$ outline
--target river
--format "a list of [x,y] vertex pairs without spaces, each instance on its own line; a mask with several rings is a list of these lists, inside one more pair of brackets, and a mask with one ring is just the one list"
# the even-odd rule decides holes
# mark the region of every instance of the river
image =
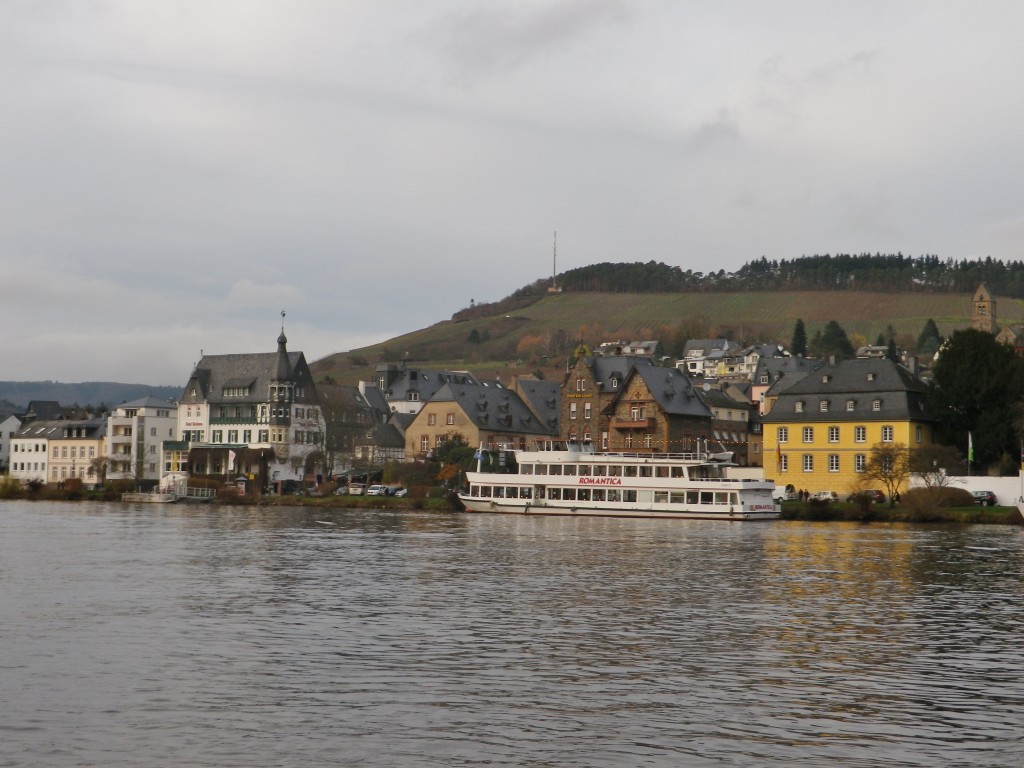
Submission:
[[923,526],[788,522],[748,523],[499,516],[369,510],[27,502],[0,503],[0,766],[372,766],[978,766],[1024,765],[1024,528],[1008,526]]

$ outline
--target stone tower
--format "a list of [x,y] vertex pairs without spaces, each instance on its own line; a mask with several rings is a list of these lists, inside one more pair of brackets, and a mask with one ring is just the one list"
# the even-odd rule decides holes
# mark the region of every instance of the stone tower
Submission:
[[977,289],[972,299],[971,320],[971,328],[994,334],[996,330],[996,304],[983,282]]

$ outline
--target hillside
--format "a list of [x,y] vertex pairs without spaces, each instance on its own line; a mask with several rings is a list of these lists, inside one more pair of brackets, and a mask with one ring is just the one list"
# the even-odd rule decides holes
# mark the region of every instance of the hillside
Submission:
[[[862,292],[847,291],[771,291],[676,293],[613,293],[579,292],[542,295],[531,303],[519,302],[519,308],[496,314],[444,321],[373,346],[332,355],[312,363],[313,374],[347,384],[367,377],[377,364],[405,359],[421,365],[468,369],[485,376],[538,370],[558,377],[566,357],[580,340],[588,346],[614,339],[660,339],[669,354],[678,354],[686,338],[723,335],[745,342],[778,340],[788,345],[796,319],[804,319],[809,337],[834,319],[851,335],[871,344],[892,325],[899,347],[912,349],[926,321],[933,318],[943,336],[970,324],[971,294]],[[1013,323],[1024,316],[1024,300],[998,297],[998,317]]]
[[114,407],[122,403],[148,396],[162,399],[177,398],[181,395],[181,387],[167,387],[106,382],[61,383],[50,381],[22,382],[0,381],[0,412],[4,414],[24,409],[32,400],[44,400],[55,401],[64,406],[101,406]]

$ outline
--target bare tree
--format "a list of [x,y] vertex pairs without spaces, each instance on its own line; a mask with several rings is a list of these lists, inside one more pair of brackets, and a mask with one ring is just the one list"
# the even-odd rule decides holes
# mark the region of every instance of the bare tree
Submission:
[[880,483],[885,487],[889,500],[890,507],[894,504],[896,495],[908,478],[910,473],[910,454],[905,444],[899,443],[878,443],[873,446],[869,455],[864,474],[867,477]]
[[964,466],[964,458],[958,450],[952,447],[935,444],[923,445],[911,450],[909,460],[909,470],[912,475],[919,478],[927,488],[939,488],[951,485],[951,477],[960,474],[959,470]]

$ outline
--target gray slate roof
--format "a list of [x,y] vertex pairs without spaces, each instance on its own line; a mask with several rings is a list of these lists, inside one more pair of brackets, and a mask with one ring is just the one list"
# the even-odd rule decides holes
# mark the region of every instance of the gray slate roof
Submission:
[[500,386],[474,383],[450,384],[445,383],[430,402],[455,402],[479,429],[496,432],[521,433],[549,435],[557,434],[557,418],[551,423],[542,423],[530,410],[523,401],[515,392]]
[[714,414],[705,403],[687,375],[681,369],[650,366],[637,366],[634,375],[642,378],[658,405],[665,414],[670,415],[712,419]]
[[[791,385],[779,395],[771,411],[761,419],[766,423],[782,421],[830,422],[855,420],[866,421],[893,420],[935,421],[925,410],[926,385],[903,366],[883,358],[858,358],[824,366]],[[821,411],[821,401],[827,401],[827,410]],[[880,405],[879,411],[873,410],[876,399]],[[853,401],[853,410],[848,410],[846,404]],[[802,411],[797,410],[797,403],[802,403]]]

